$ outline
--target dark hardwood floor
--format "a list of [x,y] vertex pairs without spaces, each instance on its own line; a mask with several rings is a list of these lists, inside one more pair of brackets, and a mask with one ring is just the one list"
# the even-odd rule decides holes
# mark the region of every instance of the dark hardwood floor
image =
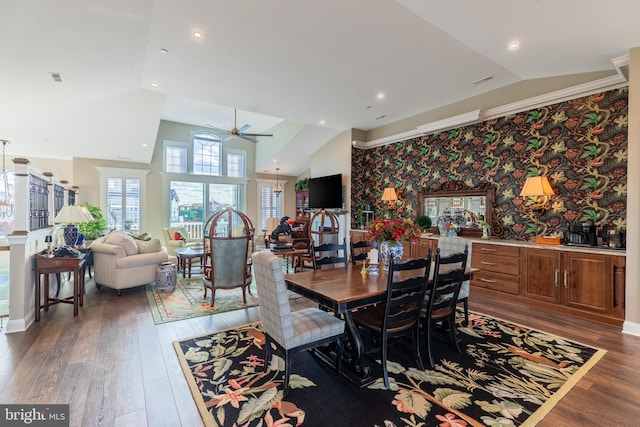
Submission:
[[[73,317],[71,305],[56,305],[25,333],[0,334],[0,403],[70,403],[71,426],[201,426],[202,422],[181,371],[172,344],[176,340],[234,326],[258,319],[258,309],[254,308],[159,325],[153,323],[143,287],[124,291],[119,298],[113,290],[95,288],[93,280],[88,280],[84,306],[77,317]],[[592,323],[515,303],[498,301],[489,297],[471,294],[471,309],[542,330],[607,350],[607,354],[549,413],[538,426],[637,426],[640,418],[640,338],[623,334],[618,328]],[[292,302],[295,309],[308,305],[308,301],[299,299]],[[317,420],[308,420],[305,425],[319,425]]]

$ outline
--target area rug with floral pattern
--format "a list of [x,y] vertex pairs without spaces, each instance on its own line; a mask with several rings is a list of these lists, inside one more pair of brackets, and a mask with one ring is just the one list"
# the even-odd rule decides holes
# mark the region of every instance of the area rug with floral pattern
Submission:
[[405,356],[401,346],[391,346],[388,365],[392,390],[385,390],[378,359],[374,365],[375,382],[362,390],[324,366],[307,351],[293,355],[289,395],[283,400],[284,357],[278,349],[265,370],[265,338],[259,323],[174,342],[174,346],[199,411],[206,426],[404,426],[415,427],[442,426],[451,427],[474,426],[534,426],[572,388],[606,352],[601,350],[530,328],[472,312],[470,327],[458,326],[462,352],[458,354],[448,342],[435,340],[433,350],[435,365],[433,369],[418,370],[411,355]]
[[[251,287],[252,293],[246,292],[247,304],[243,302],[241,288],[217,290],[215,300],[215,306],[211,307],[211,291],[208,290],[206,299],[204,295],[204,288],[201,276],[195,276],[191,278],[178,278],[175,290],[168,292],[160,292],[154,284],[147,284],[145,288],[147,297],[155,324],[158,324],[208,315],[257,306],[258,301],[255,283]],[[300,296],[296,294],[290,293],[292,298]]]

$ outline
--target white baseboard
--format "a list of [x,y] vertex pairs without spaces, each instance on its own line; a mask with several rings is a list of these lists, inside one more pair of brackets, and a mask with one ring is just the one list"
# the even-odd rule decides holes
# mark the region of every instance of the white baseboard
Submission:
[[626,321],[623,324],[623,328],[622,332],[628,334],[640,337],[640,324],[638,323]]

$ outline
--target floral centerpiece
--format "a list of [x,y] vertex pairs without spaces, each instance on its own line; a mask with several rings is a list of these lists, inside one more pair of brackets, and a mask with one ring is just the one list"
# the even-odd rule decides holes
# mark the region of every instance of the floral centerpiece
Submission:
[[394,262],[399,262],[402,258],[404,252],[404,248],[400,242],[401,239],[407,242],[413,242],[418,241],[421,233],[421,228],[410,218],[405,219],[401,218],[395,218],[386,220],[376,219],[367,229],[374,239],[380,242],[380,255],[384,263],[384,269],[388,270],[390,257],[393,257]]
[[375,219],[373,222],[368,228],[368,232],[372,235],[373,239],[379,242],[388,241],[398,241],[403,240],[409,242],[413,242],[418,241],[421,233],[421,229],[412,219],[394,218],[389,220]]

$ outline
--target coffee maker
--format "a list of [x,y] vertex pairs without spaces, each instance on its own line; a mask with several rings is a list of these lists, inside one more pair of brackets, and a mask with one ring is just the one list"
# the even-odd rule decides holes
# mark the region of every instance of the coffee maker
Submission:
[[597,246],[598,242],[597,237],[596,226],[591,223],[587,222],[582,224],[574,224],[569,226],[569,231],[567,234],[567,244],[572,245],[582,245]]

